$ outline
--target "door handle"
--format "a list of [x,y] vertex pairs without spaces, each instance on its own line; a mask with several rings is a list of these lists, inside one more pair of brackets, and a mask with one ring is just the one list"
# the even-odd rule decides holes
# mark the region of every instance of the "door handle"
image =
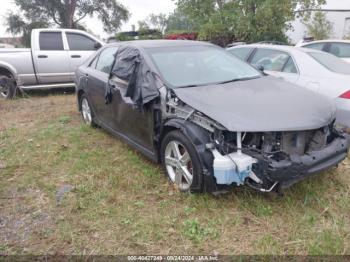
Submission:
[[81,58],[81,55],[71,55],[71,58]]
[[38,55],[38,58],[48,58],[48,56],[46,55]]

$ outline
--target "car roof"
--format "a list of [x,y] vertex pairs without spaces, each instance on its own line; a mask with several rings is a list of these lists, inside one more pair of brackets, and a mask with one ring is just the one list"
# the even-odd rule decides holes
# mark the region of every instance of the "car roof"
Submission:
[[245,45],[229,48],[227,49],[230,50],[240,48],[262,48],[271,49],[288,52],[303,52],[303,53],[312,51],[313,52],[318,52],[322,53],[322,51],[307,48],[291,46],[275,45],[257,44],[248,44],[250,45]]
[[203,45],[212,46],[213,44],[206,42],[202,41],[182,40],[136,40],[132,41],[127,41],[112,43],[107,46],[117,46],[126,44],[131,45],[138,47],[144,48],[163,47],[184,46],[199,46]]
[[336,39],[329,39],[325,40],[321,40],[311,41],[309,42],[301,43],[301,46],[312,44],[319,43],[333,43],[331,42],[338,43],[350,43],[350,40]]

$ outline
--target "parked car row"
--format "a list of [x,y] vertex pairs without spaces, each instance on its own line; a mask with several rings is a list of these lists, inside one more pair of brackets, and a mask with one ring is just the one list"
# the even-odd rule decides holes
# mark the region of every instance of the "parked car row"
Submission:
[[[75,73],[78,106],[84,121],[91,126],[98,125],[136,148],[155,162],[161,163],[170,181],[182,191],[201,192],[214,192],[223,190],[232,185],[247,185],[262,192],[278,191],[312,175],[335,166],[348,156],[349,137],[335,125],[336,109],[333,101],[309,88],[302,87],[293,83],[305,83],[320,90],[326,89],[327,85],[314,83],[317,79],[312,75],[301,73],[304,67],[323,72],[325,79],[337,76],[338,61],[321,52],[296,49],[296,53],[290,48],[280,50],[275,47],[255,45],[233,50],[240,59],[223,49],[208,43],[192,41],[153,40],[110,44],[101,49],[88,59]],[[289,81],[266,75],[242,60],[247,61],[257,66],[262,65],[271,72],[289,75]],[[345,87],[341,84],[331,97],[344,91]],[[329,58],[334,65],[322,65]],[[299,58],[305,62],[299,64]]]

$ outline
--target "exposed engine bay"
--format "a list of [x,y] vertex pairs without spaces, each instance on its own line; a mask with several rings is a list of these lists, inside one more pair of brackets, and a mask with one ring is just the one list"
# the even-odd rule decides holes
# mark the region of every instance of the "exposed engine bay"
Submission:
[[336,129],[334,125],[334,121],[328,125],[317,129],[302,131],[258,132],[235,132],[229,131],[218,123],[184,103],[175,96],[168,93],[168,97],[165,112],[168,118],[174,117],[183,119],[185,121],[190,121],[207,130],[210,137],[210,143],[206,144],[206,148],[212,152],[213,156],[212,171],[217,185],[242,185],[246,184],[255,189],[264,192],[268,192],[289,186],[303,179],[309,175],[320,172],[328,168],[337,164],[347,156],[348,142],[347,136]]

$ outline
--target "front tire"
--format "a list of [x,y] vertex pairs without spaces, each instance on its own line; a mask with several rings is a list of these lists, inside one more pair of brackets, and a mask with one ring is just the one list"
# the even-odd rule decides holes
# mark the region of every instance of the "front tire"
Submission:
[[80,105],[82,118],[85,124],[86,124],[91,127],[96,127],[96,125],[93,119],[93,114],[89,101],[85,95],[83,94],[81,97],[80,101]]
[[201,163],[197,152],[195,148],[191,142],[182,132],[175,130],[167,134],[162,141],[161,148],[161,159],[163,167],[168,178],[170,182],[176,186],[181,192],[202,192],[202,187],[203,175]]
[[4,75],[0,75],[0,97],[2,98],[9,99],[13,99],[16,95],[17,91],[17,87],[15,82],[12,77],[11,77]]

